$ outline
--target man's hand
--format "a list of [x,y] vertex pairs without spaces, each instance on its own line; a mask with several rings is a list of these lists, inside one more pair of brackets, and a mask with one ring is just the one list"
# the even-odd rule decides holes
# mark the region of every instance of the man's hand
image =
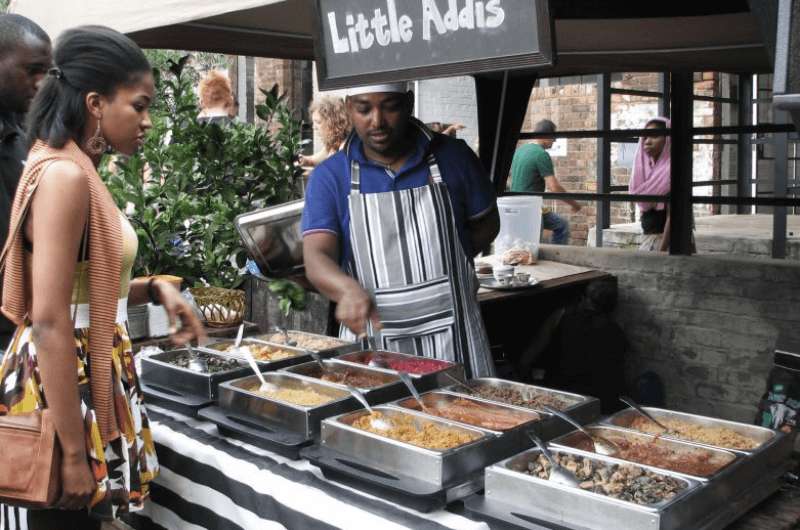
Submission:
[[358,285],[354,285],[346,290],[339,300],[336,309],[336,319],[347,327],[355,334],[359,336],[363,335],[366,331],[366,324],[368,319],[371,321],[374,329],[380,329],[381,326],[377,311],[373,301],[367,292]]
[[581,211],[582,207],[582,205],[576,202],[571,202],[573,203],[570,203],[572,213],[577,213]]

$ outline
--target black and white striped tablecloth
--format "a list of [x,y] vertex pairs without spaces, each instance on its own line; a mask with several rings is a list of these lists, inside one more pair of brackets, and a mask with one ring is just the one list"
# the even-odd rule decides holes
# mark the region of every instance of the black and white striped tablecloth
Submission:
[[219,434],[215,425],[154,406],[148,406],[161,472],[152,489],[151,499],[142,511],[126,517],[126,522],[138,530],[162,529],[274,529],[283,528],[308,530],[323,529],[420,529],[443,530],[449,529],[488,530],[488,525],[444,510],[423,514],[323,478],[320,470],[305,460],[293,461],[276,454]]

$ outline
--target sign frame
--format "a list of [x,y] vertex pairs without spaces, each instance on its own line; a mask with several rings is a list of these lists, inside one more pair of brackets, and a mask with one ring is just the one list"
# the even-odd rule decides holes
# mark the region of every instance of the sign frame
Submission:
[[309,0],[312,8],[313,35],[318,86],[321,91],[347,88],[362,85],[448,77],[481,73],[526,69],[542,69],[555,65],[554,22],[550,14],[550,0],[530,0],[535,2],[540,51],[506,56],[436,64],[430,64],[393,70],[330,78],[325,53],[324,35],[320,5],[321,0]]

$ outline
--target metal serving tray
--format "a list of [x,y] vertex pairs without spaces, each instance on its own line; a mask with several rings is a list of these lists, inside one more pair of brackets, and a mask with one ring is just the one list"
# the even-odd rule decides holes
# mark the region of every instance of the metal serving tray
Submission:
[[[673,419],[708,427],[723,427],[760,442],[759,446],[752,450],[735,449],[687,440],[698,445],[724,449],[731,451],[750,455],[761,453],[770,445],[775,444],[781,445],[780,435],[784,433],[757,426],[681,412],[657,408],[645,407],[643,408],[658,420],[664,419],[666,420]],[[629,408],[618,412],[602,421],[604,423],[634,430],[630,426],[632,422],[639,414],[634,410]],[[669,439],[684,440],[670,435],[661,435],[662,438]],[[789,455],[790,451],[780,454],[782,461]],[[778,462],[774,459],[773,463]]]
[[272,383],[288,388],[311,388],[316,392],[333,397],[333,401],[314,407],[307,407],[273,399],[260,395],[248,389],[256,387],[260,384],[258,378],[254,375],[226,382],[219,386],[219,404],[221,408],[255,420],[263,420],[272,425],[277,425],[311,439],[319,434],[320,422],[323,418],[356,409],[360,406],[349,392],[305,378],[286,373],[268,372],[263,374],[268,383]]
[[[469,428],[476,428],[490,432],[495,436],[487,442],[496,461],[531,447],[533,443],[527,434],[528,430],[535,433],[543,440],[549,440],[560,433],[561,421],[547,413],[480,400],[473,399],[463,395],[440,390],[425,393],[420,395],[428,410],[422,411],[414,398],[403,398],[388,405],[406,410],[413,410],[430,417],[437,418]],[[479,404],[492,410],[497,414],[512,414],[520,419],[520,423],[513,427],[503,430],[456,419],[446,418],[435,413],[436,407],[451,403],[457,400],[466,400]]]
[[[269,346],[273,348],[293,352],[295,356],[271,361],[255,358],[262,371],[267,371],[274,370],[310,361],[311,359],[310,355],[301,349],[295,348],[280,344],[273,344],[258,340],[248,338],[242,340],[242,345],[248,345]],[[244,360],[242,356],[238,354],[230,352],[226,352],[225,349],[233,345],[236,340],[228,339],[220,339],[200,348],[195,348],[201,351],[212,352]]]
[[[614,441],[616,436],[652,441],[657,444],[679,450],[700,451],[711,453],[712,457],[729,463],[710,476],[702,477],[672,470],[668,471],[686,476],[703,484],[702,488],[697,492],[709,508],[706,521],[702,523],[698,522],[697,528],[721,528],[737,518],[775,491],[779,484],[779,477],[785,472],[786,463],[769,465],[770,455],[755,454],[751,455],[694,443],[653,436],[618,427],[597,424],[586,428]],[[551,442],[553,447],[572,447],[586,437],[576,431]],[[781,450],[781,442],[777,445],[767,444],[763,449],[767,451]]]
[[[346,372],[359,375],[368,375],[381,380],[381,385],[370,387],[354,386],[361,391],[370,403],[382,403],[408,395],[409,391],[396,374],[363,366],[357,366],[347,363],[343,363],[333,360],[324,360],[325,368],[334,373],[342,373]],[[330,381],[321,380],[322,372],[318,364],[314,361],[283,369],[283,371],[312,379],[321,383],[347,390],[347,385]]]
[[[499,435],[521,428],[529,428],[535,423],[549,417],[546,413],[494,403],[473,399],[464,395],[441,391],[424,392],[420,397],[426,409],[421,409],[420,404],[413,398],[405,398],[397,401],[393,404],[400,408],[414,410],[435,417],[449,421],[494,432]],[[467,419],[450,418],[437,413],[440,408],[450,406],[458,400],[464,400],[480,406],[489,414],[504,414],[509,416],[519,423],[511,427],[503,428],[497,425],[487,425],[486,423],[472,422]]]
[[[637,466],[685,482],[686,488],[670,499],[651,505],[640,505],[542,479],[517,471],[526,468],[528,463],[539,456],[539,449],[534,449],[512,457],[487,468],[485,479],[485,502],[490,506],[494,503],[515,508],[515,512],[531,518],[570,528],[603,529],[611,528],[672,530],[698,528],[697,522],[705,517],[710,508],[696,492],[701,484],[684,476],[648,466],[641,465]],[[590,456],[568,449],[556,449],[556,453],[569,453],[589,458],[594,461],[609,464],[626,463],[619,460],[594,454]]]
[[[212,373],[200,373],[168,362],[179,355],[189,354],[186,349],[178,349],[146,356],[141,359],[141,376],[142,382],[155,390],[163,389],[168,392],[180,392],[194,396],[216,399],[218,392],[218,385],[222,382],[240,377],[247,373],[249,369],[243,362],[235,369]],[[198,350],[205,354],[229,359],[230,357],[214,352]]]
[[[649,464],[636,460],[617,455],[617,458],[623,459],[639,465],[648,465],[691,477],[696,480],[702,482],[725,475],[730,475],[729,470],[731,466],[735,466],[741,455],[730,451],[708,447],[687,442],[667,439],[630,430],[611,426],[590,425],[585,429],[593,434],[614,442],[636,442],[653,446],[679,454],[688,454],[692,453],[706,456],[711,464],[716,465],[717,469],[709,473],[703,474],[677,469],[664,465]],[[552,441],[551,445],[558,448],[573,449],[591,455],[595,454],[591,447],[591,442],[584,434],[576,430],[566,434]],[[740,479],[736,483],[744,483]]]
[[[452,381],[445,374],[455,378],[461,381],[465,379],[463,366],[459,364],[446,361],[437,361],[442,363],[442,369],[424,374],[408,374],[412,379],[417,390],[422,392],[452,384]],[[335,358],[338,361],[360,366],[367,366],[367,363],[362,361],[366,356],[374,353],[385,359],[412,360],[420,358],[417,356],[382,350],[360,350],[358,351],[340,355]],[[395,370],[380,368],[374,368],[396,374]]]
[[[548,388],[520,383],[497,378],[476,378],[466,382],[467,387],[473,387],[479,384],[484,384],[498,388],[507,388],[514,389],[523,393],[546,394],[563,399],[571,404],[563,410],[579,423],[584,424],[592,422],[600,416],[600,403],[598,399]],[[502,401],[484,398],[466,393],[459,385],[448,385],[446,390],[459,394],[468,396],[475,399],[493,403],[499,403],[520,408],[530,408],[509,404]],[[562,420],[558,435],[571,431],[571,426]],[[536,407],[529,410],[537,411]]]
[[[297,330],[290,330],[286,330],[291,340],[297,341],[298,338],[305,337],[312,339],[329,339],[338,341],[337,345],[322,349],[306,348],[319,353],[323,356],[333,356],[360,350],[362,346],[358,343],[350,342],[334,337]],[[285,345],[281,332],[274,333],[270,333],[254,335],[250,337],[251,339],[279,345]],[[301,343],[297,347],[304,347]]]
[[351,458],[355,464],[378,470],[384,473],[414,478],[441,487],[464,479],[497,459],[491,451],[491,446],[486,443],[494,437],[489,432],[407,410],[381,406],[374,409],[389,418],[405,415],[446,428],[475,434],[479,437],[471,442],[454,448],[442,451],[427,449],[362,430],[352,426],[353,422],[369,412],[362,410],[326,419],[322,422],[321,445],[326,446],[341,454]]

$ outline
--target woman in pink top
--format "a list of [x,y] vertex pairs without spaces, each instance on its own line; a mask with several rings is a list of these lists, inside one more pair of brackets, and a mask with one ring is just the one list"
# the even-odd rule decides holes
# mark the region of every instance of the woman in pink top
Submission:
[[[639,139],[629,190],[632,194],[655,195],[668,195],[670,191],[671,169],[671,161],[670,138],[666,131],[664,135],[643,137]],[[657,250],[664,251],[669,248],[669,211],[666,203],[640,202],[638,206],[640,210],[643,235],[640,250],[652,251]],[[645,129],[666,129],[671,127],[670,119],[662,117],[650,119],[645,125]]]

